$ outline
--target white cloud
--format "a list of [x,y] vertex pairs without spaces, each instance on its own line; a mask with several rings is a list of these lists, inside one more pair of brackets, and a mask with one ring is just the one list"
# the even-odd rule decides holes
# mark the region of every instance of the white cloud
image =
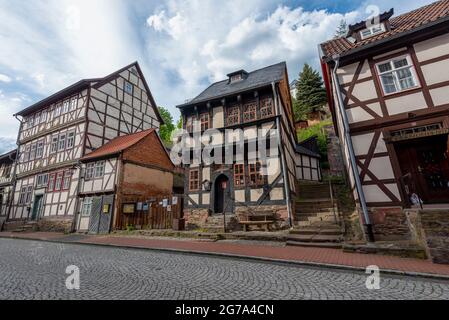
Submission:
[[150,29],[148,52],[158,60],[161,68],[170,73],[175,73],[179,80],[177,85],[167,83],[172,98],[170,102],[174,104],[181,104],[185,99],[192,98],[199,93],[208,85],[204,81],[211,82],[222,80],[227,73],[243,67],[249,71],[282,61],[288,61],[291,77],[295,77],[304,61],[313,61],[317,67],[317,45],[332,36],[340,20],[344,18],[349,22],[354,22],[358,16],[357,12],[351,12],[344,15],[323,11],[306,11],[301,8],[292,8],[285,6],[276,6],[277,1],[259,1],[253,0],[241,2],[237,5],[233,2],[221,2],[189,0],[181,2],[170,1],[164,6],[155,11],[147,18],[147,24]]
[[10,83],[12,80],[9,76],[2,74],[0,74],[0,82],[3,82]]

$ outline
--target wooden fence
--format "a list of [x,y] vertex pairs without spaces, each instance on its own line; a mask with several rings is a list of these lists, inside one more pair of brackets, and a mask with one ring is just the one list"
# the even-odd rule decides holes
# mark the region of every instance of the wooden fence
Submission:
[[174,219],[182,218],[182,207],[183,195],[170,195],[172,196],[160,197],[148,197],[124,196],[122,199],[122,204],[120,209],[119,207],[119,220],[117,224],[119,229],[124,230],[128,228],[145,229],[172,229]]

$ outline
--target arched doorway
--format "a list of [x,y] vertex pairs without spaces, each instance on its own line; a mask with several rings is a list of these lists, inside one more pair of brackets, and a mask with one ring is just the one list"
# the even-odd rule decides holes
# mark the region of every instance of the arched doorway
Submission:
[[214,214],[220,214],[224,213],[224,210],[228,211],[231,209],[229,201],[229,194],[230,186],[229,179],[226,175],[222,174],[216,178],[214,185]]

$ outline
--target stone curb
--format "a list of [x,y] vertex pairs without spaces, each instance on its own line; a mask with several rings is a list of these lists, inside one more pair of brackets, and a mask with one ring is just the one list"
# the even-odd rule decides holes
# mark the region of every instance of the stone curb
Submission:
[[[352,271],[365,273],[367,268],[344,265],[334,264],[295,260],[279,259],[264,257],[250,256],[228,253],[210,252],[168,248],[155,248],[140,246],[121,245],[73,241],[65,241],[61,239],[45,239],[10,236],[2,236],[0,233],[0,238],[11,239],[46,242],[53,243],[58,243],[74,245],[86,245],[102,247],[144,250],[148,250],[162,252],[177,253],[199,255],[227,258],[235,258],[245,260],[251,260],[298,266],[305,266],[335,270],[335,269],[340,270]],[[403,271],[392,269],[380,269],[380,273],[398,276],[407,276],[425,278],[436,280],[444,280],[449,281],[449,275],[438,274],[407,271]]]

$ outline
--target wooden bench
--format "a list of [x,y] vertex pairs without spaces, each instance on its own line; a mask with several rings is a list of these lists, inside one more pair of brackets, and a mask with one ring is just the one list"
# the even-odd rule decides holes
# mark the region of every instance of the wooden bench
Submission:
[[253,226],[264,227],[265,232],[266,231],[270,231],[270,226],[275,223],[274,219],[273,214],[256,214],[254,215],[247,215],[241,216],[239,223],[243,225],[244,231],[245,232],[249,231],[248,230],[248,226]]

